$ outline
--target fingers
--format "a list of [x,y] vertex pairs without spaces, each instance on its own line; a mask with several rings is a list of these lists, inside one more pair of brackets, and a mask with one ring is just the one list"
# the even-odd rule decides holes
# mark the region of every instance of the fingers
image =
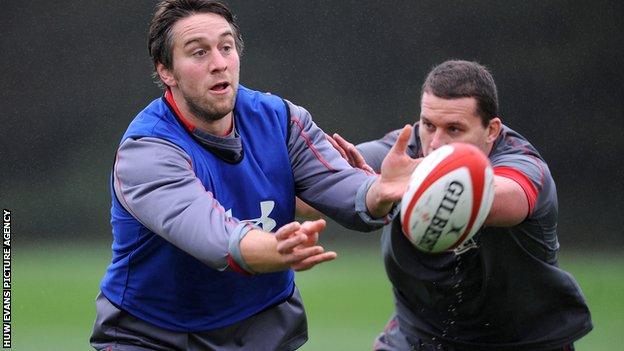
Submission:
[[363,157],[355,147],[354,149],[355,153],[352,156],[354,160],[356,167],[370,173],[375,173],[373,169],[368,165]]
[[275,235],[278,240],[282,240],[286,239],[295,232],[299,230],[301,226],[302,225],[298,222],[294,221],[294,222],[289,223],[279,228],[275,234]]
[[333,137],[337,144],[343,149],[346,154],[346,158],[350,165],[354,167],[357,167],[355,160],[353,156],[354,152],[357,153],[357,150],[356,150],[354,145],[350,143],[340,136],[339,134],[335,133]]
[[308,246],[312,246],[316,244],[318,240],[319,234],[325,228],[326,224],[325,220],[321,220],[311,221],[307,221],[302,224],[301,231],[307,235],[307,240],[301,245]]
[[346,158],[349,164],[353,167],[362,169],[370,173],[375,173],[373,169],[367,164],[365,159],[353,144],[347,141],[338,134],[334,133],[334,138],[337,144],[343,149],[346,154]]
[[348,158],[346,154],[344,149],[330,136],[326,134],[325,135],[325,136],[328,142],[340,153],[342,158],[348,161]]
[[390,152],[392,153],[396,153],[403,154],[406,152],[407,148],[411,135],[413,127],[410,125],[406,125],[401,131],[397,140],[393,146]]
[[281,254],[287,254],[293,251],[295,247],[304,243],[308,240],[308,236],[304,232],[300,232],[301,224],[295,221],[287,224],[278,229],[278,230],[275,234],[277,241],[277,251]]
[[296,222],[292,222],[281,227],[275,234],[277,241],[277,251],[281,254],[287,254],[293,252],[298,246],[307,247],[312,247],[318,240],[318,235],[326,226],[326,221],[323,219],[312,221],[307,221],[302,224]]
[[278,253],[283,254],[281,255],[292,253],[295,249],[295,248],[306,243],[309,237],[302,233],[298,233],[293,235],[287,239],[278,241],[277,245],[277,249]]
[[317,233],[323,230],[326,226],[326,221],[323,219],[317,219],[319,220],[311,221],[307,221],[302,224],[300,229],[307,234],[310,234]]
[[277,244],[277,251],[283,258],[283,263],[298,271],[307,270],[320,263],[335,259],[338,255],[334,252],[324,252],[324,248],[316,244],[320,232],[326,228],[326,221],[322,219],[313,221],[307,221],[301,224],[297,222],[292,222],[283,226],[276,232]]
[[286,264],[290,265],[291,267],[300,263],[314,256],[321,255],[325,253],[324,248],[320,246],[313,246],[311,247],[300,247],[294,250],[290,254],[285,255],[284,259]]
[[351,147],[347,150],[349,154],[348,156],[353,159],[353,161],[356,167],[361,168],[366,165],[367,166],[365,159],[363,157],[354,145],[351,144]]
[[304,271],[309,269],[320,263],[333,260],[337,257],[336,253],[332,251],[326,252],[316,255],[309,257],[296,264],[292,265],[292,268],[296,271]]

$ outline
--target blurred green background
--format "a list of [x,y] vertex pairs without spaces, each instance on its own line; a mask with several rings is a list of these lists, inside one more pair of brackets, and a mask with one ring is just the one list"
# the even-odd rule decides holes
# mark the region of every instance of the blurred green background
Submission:
[[[108,262],[109,254],[106,242],[85,246],[51,246],[43,250],[34,248],[17,251],[14,258],[13,349],[23,351],[48,350],[89,350],[88,339],[94,318],[94,298],[98,291],[99,280]],[[347,351],[369,350],[375,337],[383,328],[392,311],[392,298],[379,253],[375,245],[356,245],[330,244],[330,248],[339,252],[339,258],[334,262],[324,264],[309,271],[297,274],[297,283],[301,290],[308,315],[310,340],[301,350],[308,351],[342,350]],[[561,266],[575,275],[582,287],[591,310],[595,329],[587,336],[576,343],[577,350],[610,351],[618,349],[624,320],[624,258],[619,255],[594,253],[565,252],[561,256]]]

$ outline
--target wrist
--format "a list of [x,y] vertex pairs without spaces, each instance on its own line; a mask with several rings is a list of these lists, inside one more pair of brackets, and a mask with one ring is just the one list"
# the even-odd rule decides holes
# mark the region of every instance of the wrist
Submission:
[[277,254],[277,241],[274,235],[258,229],[252,229],[247,234],[240,242],[240,249],[241,257],[250,271],[256,273],[263,273],[274,272],[289,269],[288,265],[284,262],[282,256]]
[[379,218],[384,216],[388,214],[392,208],[394,204],[392,197],[384,191],[383,185],[381,182],[380,178],[377,178],[371,186],[368,191],[366,195],[366,203],[368,211],[373,218]]

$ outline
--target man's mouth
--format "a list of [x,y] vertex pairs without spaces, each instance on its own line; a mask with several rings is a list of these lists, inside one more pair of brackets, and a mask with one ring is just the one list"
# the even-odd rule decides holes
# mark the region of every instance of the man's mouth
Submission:
[[220,92],[226,89],[230,86],[230,84],[226,82],[221,82],[217,84],[216,84],[210,88],[210,90],[216,92]]

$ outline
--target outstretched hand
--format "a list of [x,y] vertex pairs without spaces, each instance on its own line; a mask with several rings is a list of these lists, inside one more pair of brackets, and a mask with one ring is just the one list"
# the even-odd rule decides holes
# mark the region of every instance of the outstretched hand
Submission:
[[388,199],[395,202],[400,200],[407,189],[409,180],[417,165],[420,163],[421,159],[413,159],[406,153],[408,145],[413,128],[411,125],[406,125],[401,131],[397,140],[389,152],[384,159],[381,166],[381,176],[380,181],[383,185],[385,194]]
[[400,201],[408,186],[410,177],[421,159],[412,159],[406,152],[409,141],[413,128],[411,125],[406,125],[401,131],[397,140],[382,162],[380,176],[372,186],[367,194],[366,201],[369,212],[372,216],[378,218],[387,214],[392,207],[393,203]]
[[321,219],[313,221],[306,221],[301,224],[297,222],[292,222],[282,227],[276,232],[275,236],[277,240],[277,250],[283,259],[284,264],[297,271],[302,271],[307,270],[320,263],[332,260],[336,258],[337,254],[331,251],[325,252],[322,246],[316,245],[318,240],[319,234],[325,228],[326,224],[325,220]]

